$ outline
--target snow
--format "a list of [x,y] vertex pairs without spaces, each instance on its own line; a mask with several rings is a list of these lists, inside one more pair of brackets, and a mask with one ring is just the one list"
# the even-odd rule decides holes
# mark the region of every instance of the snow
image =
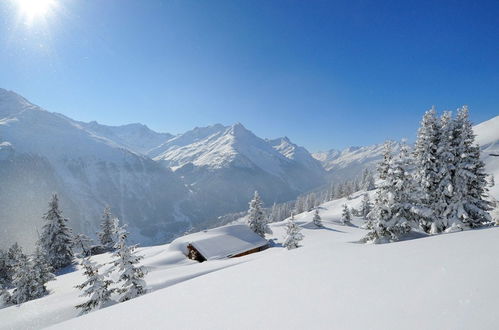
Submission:
[[[319,209],[325,228],[317,228],[312,222],[314,212],[307,212],[295,216],[296,223],[301,226],[304,239],[301,243],[302,247],[289,251],[278,245],[261,252],[238,258],[216,260],[200,263],[186,259],[183,249],[188,240],[173,244],[139,249],[138,253],[145,256],[143,263],[150,272],[145,278],[150,294],[79,317],[73,306],[83,300],[72,286],[83,282],[81,271],[70,272],[49,283],[50,295],[21,305],[0,309],[0,329],[41,328],[52,325],[54,329],[141,329],[161,328],[190,329],[382,329],[495,329],[499,319],[496,308],[499,303],[499,285],[495,279],[499,271],[497,227],[427,237],[380,245],[368,245],[356,243],[366,232],[358,227],[364,222],[358,218],[354,218],[351,226],[340,225],[342,204],[358,208],[362,199],[362,192],[353,195],[352,200],[338,199],[321,205]],[[271,224],[274,235],[266,237],[283,242],[287,221]],[[107,263],[111,257],[106,254],[91,258],[94,262]]]
[[187,256],[188,253],[187,245],[191,244],[208,260],[220,259],[232,256],[249,250],[267,245],[269,242],[253,232],[247,225],[240,224],[238,225],[231,225],[203,231],[181,237],[173,241],[169,247],[169,251],[180,251]]

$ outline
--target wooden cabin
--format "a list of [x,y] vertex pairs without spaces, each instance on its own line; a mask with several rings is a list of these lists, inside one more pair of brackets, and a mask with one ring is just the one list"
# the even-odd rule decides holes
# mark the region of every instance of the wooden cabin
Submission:
[[171,243],[176,245],[181,244],[185,246],[184,253],[189,259],[195,260],[201,262],[209,260],[213,260],[238,257],[261,251],[267,249],[269,245],[268,241],[253,232],[248,226],[242,224],[240,225],[231,225],[203,231],[185,236],[176,240]]

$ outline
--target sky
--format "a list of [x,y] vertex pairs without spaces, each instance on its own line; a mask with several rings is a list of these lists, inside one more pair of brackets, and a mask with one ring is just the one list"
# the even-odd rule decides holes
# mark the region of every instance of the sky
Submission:
[[402,1],[228,0],[224,1],[96,0],[38,0],[50,3],[43,14],[31,15],[24,6],[32,0],[0,0],[0,87],[15,91],[49,111],[59,112],[75,119],[113,125],[140,122],[155,130],[177,134],[197,126],[240,122],[259,136],[271,138],[285,136],[313,151],[379,143],[387,139],[414,139],[419,122],[425,110],[434,105],[440,110],[454,109],[465,104],[469,106],[472,119],[476,124],[499,114],[499,1]]

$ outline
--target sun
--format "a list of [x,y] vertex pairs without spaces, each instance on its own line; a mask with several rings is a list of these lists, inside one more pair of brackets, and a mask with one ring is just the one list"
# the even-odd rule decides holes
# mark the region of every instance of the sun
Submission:
[[56,0],[14,0],[18,7],[21,15],[23,16],[27,23],[31,23],[38,19],[44,18],[53,11],[57,4]]

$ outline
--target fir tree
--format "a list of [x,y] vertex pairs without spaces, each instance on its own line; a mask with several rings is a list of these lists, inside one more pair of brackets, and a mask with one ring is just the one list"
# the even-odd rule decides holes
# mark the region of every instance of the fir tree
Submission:
[[13,303],[18,304],[24,303],[24,302],[41,297],[44,293],[37,278],[37,274],[33,270],[33,264],[26,255],[22,255],[19,260],[15,268],[15,273],[13,279],[13,283],[15,288],[12,294],[11,299]]
[[264,238],[266,233],[271,233],[270,228],[269,228],[262,209],[262,203],[259,195],[257,191],[255,191],[254,196],[250,203],[249,202],[250,207],[248,213],[248,225],[255,233]]
[[343,207],[341,220],[343,224],[351,224],[351,220],[352,218],[351,213],[347,205],[345,204],[343,204]]
[[370,231],[364,241],[373,242],[378,242],[395,241],[408,232],[414,227],[419,216],[426,216],[426,209],[421,207],[416,203],[414,193],[416,191],[413,179],[410,172],[411,162],[407,146],[402,144],[399,155],[390,162],[385,181],[382,184],[378,191],[373,210],[370,214],[375,218],[370,225]]
[[389,165],[393,157],[393,145],[392,141],[386,141],[383,146],[383,160],[379,163],[377,168],[378,174],[380,179],[385,180],[388,172]]
[[438,212],[435,203],[441,203],[441,198],[438,194],[438,188],[443,173],[441,168],[443,164],[440,160],[439,153],[439,147],[441,144],[441,135],[440,124],[436,115],[436,110],[433,108],[426,112],[421,122],[414,149],[415,177],[416,183],[419,187],[421,191],[421,201],[422,205],[435,211],[433,218],[420,218],[420,224],[421,228],[429,233],[432,223],[431,219],[441,222],[438,218],[441,217]]
[[136,246],[127,246],[126,242],[128,234],[124,226],[118,229],[118,240],[115,246],[116,251],[113,255],[115,258],[114,265],[120,274],[119,277],[119,283],[121,283],[121,287],[116,291],[123,295],[120,300],[122,302],[136,297],[145,293],[146,291],[146,284],[143,279],[146,273],[146,272],[143,266],[137,266],[143,256],[139,256],[134,253]]
[[299,243],[303,238],[303,234],[301,232],[301,228],[295,223],[293,215],[288,221],[286,228],[286,236],[283,244],[288,250],[297,248],[300,246]]
[[115,290],[110,288],[113,282],[104,275],[99,273],[99,269],[101,266],[94,263],[87,257],[83,259],[81,264],[84,270],[84,275],[86,276],[86,280],[81,284],[75,287],[83,291],[82,296],[89,296],[89,299],[84,303],[74,306],[78,309],[82,309],[84,313],[97,309],[109,302],[111,295]]
[[0,287],[7,287],[8,284],[10,284],[11,280],[9,273],[9,270],[7,264],[7,252],[4,251],[0,249]]
[[67,224],[68,219],[64,218],[59,208],[58,196],[54,193],[49,204],[49,209],[43,218],[45,221],[40,239],[43,248],[46,252],[49,263],[54,269],[59,269],[67,266],[71,264],[73,260],[73,254],[72,249],[73,243],[73,239],[71,231]]
[[115,242],[117,228],[116,227],[114,218],[112,216],[110,208],[106,207],[102,216],[102,220],[100,226],[102,231],[98,233],[100,243],[106,248],[110,249],[114,246]]
[[322,220],[319,214],[319,211],[316,207],[313,218],[313,223],[318,227],[323,227]]
[[485,165],[480,159],[480,150],[479,146],[475,144],[475,136],[473,132],[472,125],[469,119],[467,107],[462,107],[458,112],[454,127],[454,152],[455,160],[451,197],[445,212],[448,224],[448,231],[452,231],[457,229],[474,228],[482,225],[491,221],[489,212],[491,204],[484,199],[487,195],[487,176],[484,170]]
[[16,241],[9,249],[6,256],[6,262],[5,260],[6,270],[6,274],[7,284],[12,283],[15,272],[16,267],[19,261],[24,255],[21,248]]
[[32,271],[36,280],[38,283],[38,291],[37,296],[40,297],[47,293],[46,284],[47,282],[56,279],[52,272],[52,268],[49,264],[47,260],[47,256],[44,250],[37,244],[36,249],[32,257]]

